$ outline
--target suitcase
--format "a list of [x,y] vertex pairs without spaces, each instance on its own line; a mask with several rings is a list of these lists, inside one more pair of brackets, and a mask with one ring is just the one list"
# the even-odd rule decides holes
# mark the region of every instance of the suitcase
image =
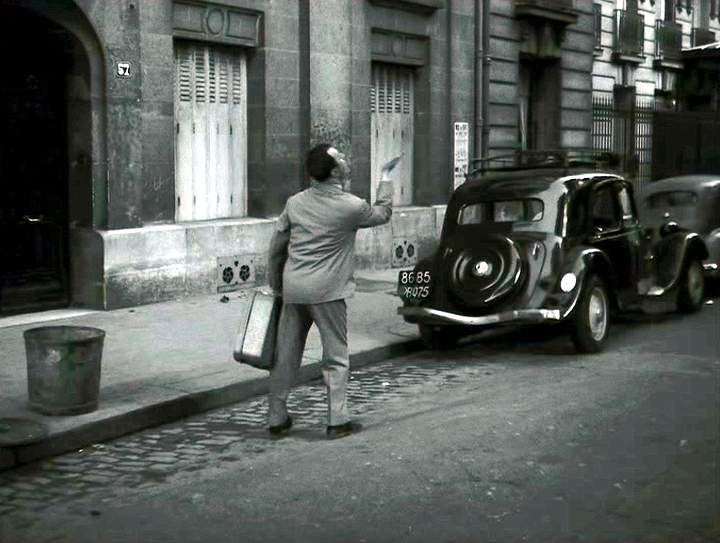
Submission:
[[267,292],[258,290],[254,292],[253,297],[246,321],[242,323],[236,337],[233,354],[235,361],[247,364],[260,369],[270,370],[274,365],[274,358],[277,329],[283,299]]

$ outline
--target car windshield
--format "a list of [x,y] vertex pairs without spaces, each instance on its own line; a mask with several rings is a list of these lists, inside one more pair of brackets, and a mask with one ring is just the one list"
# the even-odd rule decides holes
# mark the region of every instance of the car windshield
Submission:
[[466,205],[461,209],[459,217],[459,224],[499,223],[518,222],[533,222],[540,221],[543,216],[543,204],[541,200],[537,199],[524,199],[522,200],[508,200],[479,202]]
[[671,207],[692,207],[696,205],[697,201],[697,195],[691,191],[667,191],[653,194],[646,199],[648,209],[659,209]]

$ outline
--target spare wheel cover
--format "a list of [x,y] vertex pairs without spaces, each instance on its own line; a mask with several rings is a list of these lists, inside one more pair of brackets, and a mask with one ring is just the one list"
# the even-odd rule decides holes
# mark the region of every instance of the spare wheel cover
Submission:
[[483,306],[497,301],[509,294],[520,281],[523,267],[521,258],[515,243],[507,237],[501,236],[494,236],[468,242],[466,237],[463,248],[451,262],[449,273],[451,290],[462,304],[476,307]]

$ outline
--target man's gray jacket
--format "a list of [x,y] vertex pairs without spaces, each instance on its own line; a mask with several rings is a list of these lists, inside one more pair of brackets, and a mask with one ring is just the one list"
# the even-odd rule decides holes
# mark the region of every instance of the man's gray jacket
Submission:
[[319,182],[313,180],[311,187],[289,198],[284,210],[278,219],[277,226],[271,242],[268,264],[268,278],[270,287],[282,293],[284,303],[301,304],[317,304],[351,297],[354,291],[354,248],[357,229],[386,224],[392,215],[392,182],[384,181],[379,183],[377,199],[374,205],[348,192],[344,192],[340,184],[332,181]]

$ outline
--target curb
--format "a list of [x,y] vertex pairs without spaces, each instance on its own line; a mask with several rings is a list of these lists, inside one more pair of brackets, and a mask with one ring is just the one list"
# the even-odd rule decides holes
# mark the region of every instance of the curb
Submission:
[[[14,447],[0,448],[0,471],[7,470],[20,465],[58,455],[96,443],[116,438],[148,428],[168,423],[206,411],[268,393],[267,376],[240,382],[225,386],[187,394],[173,399],[153,404],[99,421],[89,423],[31,444]],[[351,367],[357,368],[414,352],[423,348],[420,339],[412,339],[386,345],[349,355]],[[296,386],[321,377],[321,364],[316,362],[300,367]]]

